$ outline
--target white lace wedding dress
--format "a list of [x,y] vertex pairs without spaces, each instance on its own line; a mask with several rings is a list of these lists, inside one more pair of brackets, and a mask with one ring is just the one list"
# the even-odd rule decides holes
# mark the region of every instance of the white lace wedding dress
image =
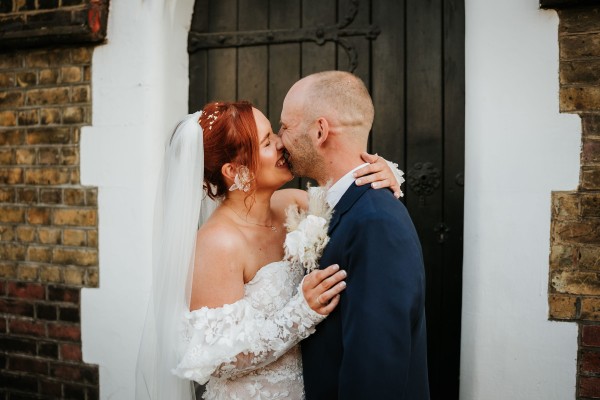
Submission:
[[203,399],[304,399],[301,358],[298,342],[312,333],[316,324],[325,318],[309,308],[299,287],[304,273],[303,269],[295,263],[280,261],[263,266],[251,281],[245,285],[245,296],[235,303],[218,308],[204,308],[186,313],[186,341],[188,345],[183,358],[174,372],[180,376],[207,385]]

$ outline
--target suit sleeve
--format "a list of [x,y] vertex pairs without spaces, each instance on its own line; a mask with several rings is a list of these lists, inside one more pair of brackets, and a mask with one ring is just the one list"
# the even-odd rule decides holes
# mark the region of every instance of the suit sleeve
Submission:
[[403,224],[403,220],[389,216],[383,216],[379,213],[356,224],[350,235],[345,257],[348,274],[347,287],[341,298],[341,308],[343,355],[339,378],[339,399],[380,398],[402,398],[407,379],[411,355],[412,328],[422,316],[422,308],[424,292],[424,275],[421,248],[411,223]]

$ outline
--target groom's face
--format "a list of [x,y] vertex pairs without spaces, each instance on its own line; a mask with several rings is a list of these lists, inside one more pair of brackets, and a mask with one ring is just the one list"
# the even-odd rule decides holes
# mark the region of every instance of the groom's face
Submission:
[[279,134],[287,153],[288,162],[292,172],[296,176],[302,176],[315,178],[313,171],[315,167],[319,165],[319,157],[312,139],[311,130],[316,127],[314,121],[308,121],[304,118],[303,111],[303,103],[302,92],[295,85],[288,93],[284,101],[281,116],[281,125]]

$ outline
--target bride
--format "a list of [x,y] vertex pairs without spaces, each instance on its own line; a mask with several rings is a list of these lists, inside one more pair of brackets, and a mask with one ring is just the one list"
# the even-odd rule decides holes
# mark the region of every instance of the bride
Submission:
[[[301,358],[297,343],[315,331],[314,327],[336,307],[345,284],[345,272],[336,265],[307,273],[304,267],[316,261],[327,240],[326,233],[329,211],[322,200],[324,192],[314,188],[312,200],[305,191],[293,189],[277,190],[292,178],[277,136],[264,115],[248,102],[206,104],[203,111],[187,116],[177,127],[168,144],[155,221],[155,248],[152,291],[138,360],[136,394],[137,399],[176,400],[195,398],[191,381],[206,384],[205,399],[304,399]],[[315,250],[308,260],[291,238],[303,225],[299,218],[306,215],[293,210],[308,210],[323,235],[307,235]],[[362,170],[362,184],[377,181],[378,187],[399,188],[400,183],[384,159]],[[291,205],[294,219],[286,221],[286,211]],[[286,239],[286,228],[297,230]]]

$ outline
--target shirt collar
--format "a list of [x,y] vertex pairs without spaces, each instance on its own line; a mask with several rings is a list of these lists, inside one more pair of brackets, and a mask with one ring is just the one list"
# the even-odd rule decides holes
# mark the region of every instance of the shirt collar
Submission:
[[365,163],[358,166],[347,173],[328,189],[327,194],[327,201],[330,207],[334,208],[350,186],[354,183],[355,179],[352,173],[370,163]]

